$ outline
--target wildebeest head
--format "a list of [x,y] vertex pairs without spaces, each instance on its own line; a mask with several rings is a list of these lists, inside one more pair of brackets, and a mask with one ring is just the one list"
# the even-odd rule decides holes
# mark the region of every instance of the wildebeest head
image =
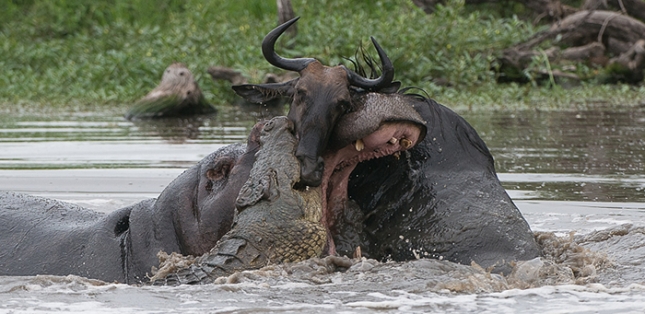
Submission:
[[322,155],[327,145],[331,133],[339,118],[344,114],[350,112],[354,109],[352,102],[352,93],[358,88],[365,91],[376,91],[391,86],[394,74],[393,65],[383,50],[378,44],[375,39],[371,38],[381,60],[382,73],[380,77],[375,79],[367,79],[343,66],[325,66],[315,59],[311,58],[301,58],[289,59],[278,56],[274,49],[275,42],[284,31],[299,19],[294,18],[271,31],[264,39],[262,45],[263,55],[268,62],[275,66],[286,70],[298,72],[301,77],[284,83],[260,84],[250,84],[233,86],[234,91],[251,102],[262,103],[281,97],[288,97],[292,99],[288,116],[295,124],[295,129],[299,142],[296,155],[301,164],[301,184],[317,186],[321,183],[324,166]]

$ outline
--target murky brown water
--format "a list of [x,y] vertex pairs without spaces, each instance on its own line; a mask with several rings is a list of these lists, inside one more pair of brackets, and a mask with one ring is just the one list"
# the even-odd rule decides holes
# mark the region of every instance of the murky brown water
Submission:
[[[221,285],[193,287],[137,287],[102,283],[75,277],[0,277],[0,313],[80,312],[92,309],[98,312],[156,313],[247,312],[446,312],[526,312],[538,313],[587,312],[612,313],[617,311],[640,313],[645,306],[645,176],[645,108],[600,109],[572,112],[542,112],[536,111],[463,113],[464,117],[476,128],[495,156],[498,175],[535,232],[546,232],[545,247],[553,256],[526,264],[515,277],[499,278],[473,267],[426,260],[398,263],[360,262],[342,273],[320,260],[293,266],[276,266],[261,271],[245,273]],[[132,123],[113,113],[16,114],[0,116],[0,190],[12,190],[70,201],[98,211],[108,212],[145,198],[154,197],[183,170],[222,145],[245,140],[248,130],[260,118],[284,111],[278,110],[230,108],[211,118]]]

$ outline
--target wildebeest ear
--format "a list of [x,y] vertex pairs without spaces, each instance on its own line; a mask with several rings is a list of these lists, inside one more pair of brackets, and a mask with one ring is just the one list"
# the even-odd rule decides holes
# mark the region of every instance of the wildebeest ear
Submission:
[[293,93],[293,88],[298,79],[298,78],[282,83],[252,84],[234,85],[232,87],[235,92],[249,102],[258,103],[265,103],[281,97],[290,97]]
[[235,205],[239,212],[250,206],[254,205],[264,199],[272,201],[279,196],[277,180],[277,174],[274,169],[269,169],[268,173],[265,174],[256,181],[250,179],[244,184],[239,193]]
[[[395,81],[390,83],[390,84],[386,86],[373,91],[374,92],[380,93],[389,94],[397,93],[399,90],[401,86],[401,82],[397,81]],[[356,91],[365,91],[364,89],[357,87],[353,86],[349,87]]]
[[399,89],[401,85],[401,82],[397,81],[395,81],[391,83],[387,86],[378,90],[378,92],[385,93],[396,93]]

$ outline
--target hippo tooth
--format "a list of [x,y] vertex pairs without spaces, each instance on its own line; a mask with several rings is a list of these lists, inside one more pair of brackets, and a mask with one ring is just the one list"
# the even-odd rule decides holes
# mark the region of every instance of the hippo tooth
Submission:
[[392,137],[388,142],[392,144],[396,144],[398,141],[398,139],[394,137]]
[[412,144],[412,142],[408,139],[407,139],[404,138],[400,140],[401,144],[401,146],[405,149],[409,148]]
[[355,147],[357,151],[362,151],[364,148],[364,141],[363,143],[362,139],[358,139],[355,143]]
[[398,152],[393,153],[393,155],[396,159],[397,160],[401,159],[400,158],[400,152],[396,151]]

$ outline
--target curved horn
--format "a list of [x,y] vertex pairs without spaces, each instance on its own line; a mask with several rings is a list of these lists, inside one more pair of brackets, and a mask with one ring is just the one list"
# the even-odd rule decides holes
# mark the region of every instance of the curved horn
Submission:
[[295,17],[279,26],[274,29],[266,35],[262,43],[262,51],[265,58],[268,62],[277,67],[287,70],[299,72],[304,69],[307,65],[316,60],[312,58],[304,58],[288,59],[281,57],[275,53],[274,46],[278,38],[282,33],[299,19],[299,17]]
[[378,53],[381,60],[382,66],[382,73],[380,77],[376,79],[369,79],[365,78],[358,74],[346,68],[345,69],[347,72],[349,80],[351,85],[359,87],[368,90],[377,90],[381,88],[386,87],[390,85],[394,77],[394,69],[392,63],[385,52],[380,46],[377,42],[374,37],[370,37]]

